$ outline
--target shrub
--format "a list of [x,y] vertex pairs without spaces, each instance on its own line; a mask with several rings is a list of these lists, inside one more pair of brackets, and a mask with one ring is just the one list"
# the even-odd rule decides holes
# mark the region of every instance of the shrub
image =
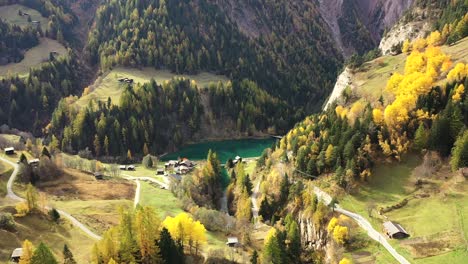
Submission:
[[48,213],[52,220],[57,223],[59,221],[60,217],[60,215],[58,211],[54,208],[53,208],[48,212],[50,213]]
[[16,224],[12,215],[13,214],[7,213],[0,213],[0,229],[2,229],[11,231],[15,230],[16,226]]
[[153,161],[152,156],[148,154],[149,155],[147,155],[143,158],[142,163],[145,167],[146,168],[152,168],[153,166]]

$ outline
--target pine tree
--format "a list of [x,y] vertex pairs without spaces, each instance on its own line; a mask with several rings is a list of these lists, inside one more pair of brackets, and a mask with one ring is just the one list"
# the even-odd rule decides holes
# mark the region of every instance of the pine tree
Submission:
[[151,155],[149,155],[149,154],[145,156],[142,161],[144,167],[145,166],[147,168],[152,168],[153,166],[153,161]]
[[65,244],[63,250],[63,252],[64,264],[76,264],[76,262],[72,253],[67,244]]
[[101,146],[99,138],[100,137],[96,134],[94,138],[93,144],[94,146],[95,154],[98,158],[100,156],[101,152]]
[[255,250],[254,250],[251,256],[250,261],[251,264],[257,264],[258,262],[258,252]]
[[49,158],[50,160],[51,156],[51,155],[47,148],[44,146],[42,150],[41,155]]
[[417,130],[416,130],[414,142],[414,149],[419,151],[425,148],[426,148],[428,141],[428,133],[423,123],[420,123],[420,124]]
[[280,204],[285,204],[287,201],[289,194],[289,189],[290,185],[288,176],[289,175],[285,174],[280,184],[280,195],[279,200]]
[[58,263],[50,249],[43,243],[41,242],[37,248],[34,252],[33,256],[32,256],[30,264],[46,264],[44,263],[51,264],[58,264]]
[[144,143],[143,150],[143,155],[149,155],[149,149],[147,143]]
[[468,131],[465,131],[457,140],[455,143],[454,147],[452,150],[452,155],[450,163],[451,163],[452,170],[455,171],[459,169],[460,168],[468,167]]
[[28,162],[26,156],[25,157],[24,153],[21,153],[19,160],[20,162],[21,163],[25,165],[28,165]]
[[109,139],[107,135],[106,134],[104,141],[104,149],[107,156],[109,156],[110,155],[109,150]]
[[38,197],[38,193],[34,186],[32,184],[28,184],[27,186],[26,193],[26,201],[29,211],[30,211],[37,208]]
[[292,263],[300,263],[299,258],[299,257],[301,253],[301,240],[299,228],[297,223],[294,219],[287,230],[287,238],[289,241],[288,248],[288,252],[290,259]]
[[271,228],[266,237],[263,252],[263,263],[282,264],[287,263],[285,260],[284,252],[284,248],[281,247],[281,244],[279,240],[279,233],[275,228]]
[[158,245],[160,249],[161,258],[165,264],[183,264],[184,260],[183,249],[178,245],[175,242],[172,238],[167,228],[163,228],[160,234],[160,238],[158,242]]

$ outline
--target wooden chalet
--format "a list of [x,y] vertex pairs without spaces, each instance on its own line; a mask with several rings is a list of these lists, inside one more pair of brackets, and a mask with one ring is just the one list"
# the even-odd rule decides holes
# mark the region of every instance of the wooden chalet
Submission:
[[39,164],[40,160],[38,159],[31,159],[33,160],[29,160],[28,163],[30,165],[34,167],[37,167]]
[[104,179],[104,175],[100,172],[96,172],[93,174],[96,180],[102,180]]
[[15,153],[15,151],[14,147],[9,147],[4,149],[5,155],[14,155]]
[[12,253],[10,260],[13,263],[19,263],[20,259],[23,254],[23,249],[21,248],[16,248]]
[[228,237],[227,240],[226,245],[230,247],[235,247],[239,246],[239,242],[237,237]]
[[406,238],[410,236],[408,232],[400,225],[396,223],[391,221],[388,221],[383,223],[384,228],[384,232],[386,233],[389,238],[396,239],[401,239]]

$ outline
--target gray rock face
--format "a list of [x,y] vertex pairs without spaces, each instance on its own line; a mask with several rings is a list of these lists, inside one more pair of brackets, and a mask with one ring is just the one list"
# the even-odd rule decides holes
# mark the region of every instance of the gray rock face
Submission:
[[385,30],[391,28],[412,5],[415,0],[319,0],[319,8],[321,16],[326,22],[329,28],[338,48],[346,58],[357,51],[362,52],[363,43],[369,45],[364,47],[364,50],[379,43]]

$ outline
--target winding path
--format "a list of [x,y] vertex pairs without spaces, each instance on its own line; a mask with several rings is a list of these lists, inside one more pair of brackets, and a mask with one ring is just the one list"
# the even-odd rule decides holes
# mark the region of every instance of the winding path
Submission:
[[259,209],[258,202],[259,192],[261,180],[258,180],[255,186],[251,196],[252,206],[252,215],[255,221],[256,223],[259,216]]
[[[0,160],[12,166],[13,166],[14,170],[11,175],[8,181],[7,186],[7,196],[5,197],[18,201],[25,201],[25,200],[17,195],[13,192],[13,185],[16,178],[19,170],[19,166],[13,162],[9,161],[9,160],[2,157],[0,157]],[[61,216],[65,217],[66,218],[76,227],[80,229],[90,237],[96,240],[100,240],[102,237],[91,231],[90,229],[80,222],[77,219],[66,212],[61,210],[57,210]],[[51,208],[47,206],[45,209],[50,210]]]
[[[136,181],[147,181],[155,183],[163,187],[168,190],[169,190],[169,184],[167,181],[165,182],[160,181],[156,179],[149,177],[136,177],[126,174],[122,174],[124,179]],[[138,184],[137,186],[137,193],[139,193]],[[139,199],[139,194],[138,197]]]
[[[357,222],[361,228],[367,231],[368,236],[374,240],[378,242],[385,247],[385,248],[399,263],[404,264],[409,264],[411,263],[401,255],[390,245],[385,236],[373,228],[369,221],[360,215],[346,210],[342,208],[337,204],[334,207],[334,211],[338,212],[347,216],[351,218]],[[319,187],[314,187],[314,192],[319,200],[321,200],[324,204],[329,205],[332,201],[332,197],[327,193],[318,188]]]

